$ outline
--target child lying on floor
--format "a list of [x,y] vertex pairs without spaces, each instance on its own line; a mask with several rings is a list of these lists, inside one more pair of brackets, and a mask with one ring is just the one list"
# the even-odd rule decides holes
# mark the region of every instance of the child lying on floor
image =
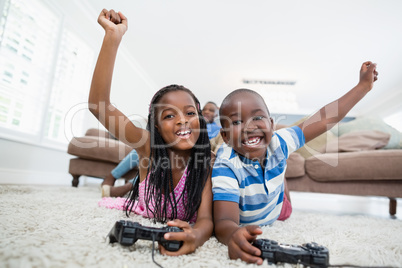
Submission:
[[262,264],[261,251],[250,244],[262,232],[258,225],[267,225],[273,223],[276,219],[284,220],[290,216],[292,210],[288,191],[284,178],[288,155],[308,142],[331,128],[343,118],[372,88],[377,78],[376,64],[369,61],[363,63],[360,72],[360,80],[357,86],[337,100],[325,106],[308,119],[296,126],[279,130],[274,132],[273,120],[263,98],[257,93],[248,89],[235,90],[224,99],[220,108],[221,134],[227,146],[223,146],[218,151],[212,174],[215,234],[218,240],[228,245],[229,254],[230,258],[235,259],[239,258],[247,262]]

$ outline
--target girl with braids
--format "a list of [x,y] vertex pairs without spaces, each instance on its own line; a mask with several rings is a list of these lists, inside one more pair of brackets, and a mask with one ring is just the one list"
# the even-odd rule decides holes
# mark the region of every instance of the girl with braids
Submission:
[[148,122],[146,130],[137,127],[121,112],[110,103],[110,91],[114,65],[118,48],[123,36],[127,29],[127,19],[122,13],[104,9],[98,17],[98,21],[105,31],[105,35],[93,76],[89,98],[89,109],[107,129],[116,137],[131,146],[137,151],[139,158],[139,177],[135,181],[126,206],[127,215],[132,211],[143,216],[183,229],[183,232],[165,234],[165,239],[183,241],[183,245],[178,252],[170,252],[160,246],[161,253],[168,255],[178,255],[192,253],[210,237],[213,229],[212,214],[211,167],[211,149],[206,128],[206,123],[201,114],[199,101],[190,90],[182,86],[174,85],[165,87],[158,91],[152,99],[150,104]]
[[[107,197],[122,197],[128,194],[132,188],[133,183],[134,179],[130,180],[125,184],[121,186],[114,186],[115,180],[121,177],[132,169],[137,167],[139,163],[138,158],[138,154],[134,148],[105,178],[101,186],[101,191],[103,199],[99,206],[104,206],[109,207],[112,200]],[[208,135],[210,142],[211,146],[211,150],[216,154],[220,146],[224,143],[220,133],[221,126],[216,123],[216,119],[218,115],[219,108],[213,101],[208,101],[202,109],[202,114],[206,122]],[[123,207],[120,204],[115,204],[119,207]],[[122,201],[118,199],[114,201]]]

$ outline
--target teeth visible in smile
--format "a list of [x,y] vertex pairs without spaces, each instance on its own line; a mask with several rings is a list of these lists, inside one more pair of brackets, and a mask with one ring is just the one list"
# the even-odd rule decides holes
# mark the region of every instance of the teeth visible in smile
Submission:
[[248,140],[246,140],[242,143],[245,145],[251,146],[256,145],[261,141],[261,138],[259,137],[254,137]]
[[175,134],[180,135],[187,135],[191,133],[191,131],[190,130],[187,130],[183,131],[179,131]]

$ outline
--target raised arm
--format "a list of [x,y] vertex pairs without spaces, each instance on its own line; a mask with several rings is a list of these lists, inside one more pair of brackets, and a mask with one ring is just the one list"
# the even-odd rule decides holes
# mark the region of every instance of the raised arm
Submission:
[[127,18],[121,12],[117,13],[115,11],[103,9],[98,18],[98,23],[105,29],[105,34],[102,45],[95,68],[92,80],[89,97],[89,109],[94,115],[115,137],[136,149],[139,154],[148,155],[149,145],[149,132],[135,126],[124,114],[111,104],[110,99],[110,92],[114,66],[118,49],[123,36],[128,29]]
[[321,109],[306,120],[298,125],[302,130],[304,134],[306,143],[311,140],[330,129],[341,120],[345,117],[348,112],[372,89],[374,83],[377,79],[378,72],[376,70],[376,64],[369,61],[363,63],[360,72],[360,79],[358,84],[348,92],[336,101],[332,102],[321,108]]

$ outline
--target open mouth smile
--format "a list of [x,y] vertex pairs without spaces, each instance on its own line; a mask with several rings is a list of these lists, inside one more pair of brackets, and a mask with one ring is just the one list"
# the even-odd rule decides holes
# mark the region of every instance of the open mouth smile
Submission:
[[187,129],[188,130],[180,130],[175,133],[180,139],[188,139],[190,136],[192,132],[191,131]]
[[255,147],[259,145],[262,139],[261,137],[251,137],[251,138],[243,140],[242,143],[242,145],[250,147]]

